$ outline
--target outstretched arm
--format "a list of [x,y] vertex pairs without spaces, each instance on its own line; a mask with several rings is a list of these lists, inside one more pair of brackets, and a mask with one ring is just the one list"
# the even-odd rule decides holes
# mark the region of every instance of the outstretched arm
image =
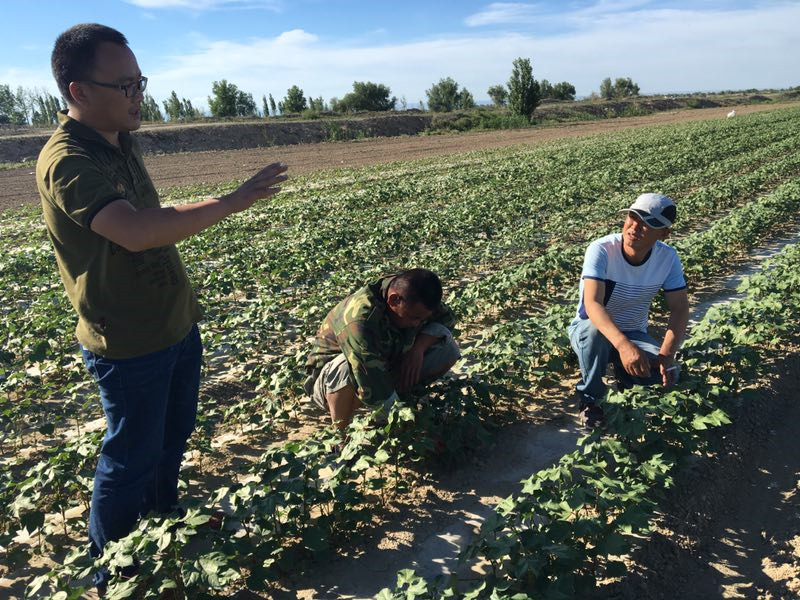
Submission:
[[190,204],[170,207],[137,210],[125,198],[113,201],[99,211],[91,222],[91,230],[130,251],[136,252],[177,243],[217,223],[233,213],[244,211],[257,201],[276,194],[281,189],[276,185],[288,178],[284,174],[288,167],[281,163],[273,163],[260,171],[230,194]]

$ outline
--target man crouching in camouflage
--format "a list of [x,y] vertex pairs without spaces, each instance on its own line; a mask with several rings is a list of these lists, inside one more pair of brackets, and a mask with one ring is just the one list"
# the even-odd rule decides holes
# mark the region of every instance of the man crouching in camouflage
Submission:
[[428,383],[446,373],[460,357],[460,352],[451,332],[455,319],[451,310],[442,303],[442,286],[437,274],[425,269],[411,269],[395,275],[384,277],[358,290],[343,300],[328,313],[315,338],[306,366],[310,374],[305,383],[305,391],[320,408],[330,413],[333,422],[341,431],[347,428],[355,412],[362,404],[373,409],[390,406],[397,398],[398,392],[403,393],[420,383]]

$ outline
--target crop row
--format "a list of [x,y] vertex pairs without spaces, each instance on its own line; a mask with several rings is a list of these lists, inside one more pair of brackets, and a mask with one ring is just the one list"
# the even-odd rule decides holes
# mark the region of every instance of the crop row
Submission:
[[400,573],[395,590],[384,589],[377,597],[381,600],[459,598],[549,599],[587,597],[602,578],[621,576],[627,571],[623,558],[650,528],[659,493],[671,484],[673,474],[687,456],[708,446],[708,429],[730,424],[729,412],[751,396],[753,378],[769,372],[769,361],[781,360],[781,345],[798,342],[796,324],[800,311],[800,245],[791,245],[741,286],[745,299],[709,311],[683,346],[685,373],[678,389],[664,393],[652,388],[636,388],[623,393],[611,392],[606,401],[607,433],[595,432],[579,440],[577,449],[561,458],[555,466],[541,470],[521,482],[521,491],[501,501],[482,525],[479,533],[462,553],[462,560],[487,562],[492,573],[478,585],[442,578],[428,583],[408,570]]

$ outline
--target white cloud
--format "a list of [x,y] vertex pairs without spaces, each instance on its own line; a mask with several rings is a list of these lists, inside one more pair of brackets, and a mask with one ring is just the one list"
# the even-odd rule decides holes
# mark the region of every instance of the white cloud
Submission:
[[492,3],[485,10],[470,16],[465,19],[465,23],[469,26],[473,27],[489,25],[530,23],[535,22],[537,18],[542,16],[543,12],[541,5],[537,5],[521,3]]
[[[470,90],[478,101],[486,100],[488,86],[507,81],[514,58],[531,57],[536,79],[573,82],[580,96],[597,90],[603,77],[632,77],[646,93],[777,87],[800,85],[796,67],[800,37],[800,2],[771,2],[749,10],[663,9],[615,10],[631,6],[634,0],[615,0],[615,5],[596,3],[573,15],[575,28],[542,35],[538,26],[527,28],[535,33],[470,30],[460,35],[442,35],[422,40],[387,43],[380,37],[350,31],[344,41],[334,41],[302,29],[290,29],[274,37],[243,40],[215,40],[202,33],[187,33],[177,42],[182,54],[168,57],[151,48],[139,54],[140,67],[150,77],[149,92],[160,101],[174,90],[197,106],[206,106],[213,80],[227,79],[258,99],[271,92],[278,101],[292,85],[299,85],[307,96],[340,97],[351,90],[353,81],[372,81],[387,84],[398,98],[405,96],[409,106],[416,106],[432,83],[448,75]],[[55,88],[46,66],[38,70],[0,70],[0,81],[16,86]],[[720,6],[715,2],[692,6]],[[592,16],[584,12],[602,9]]]
[[264,9],[276,12],[280,12],[282,5],[281,0],[125,0],[129,3],[142,8],[149,9],[184,9],[199,12],[211,10],[232,9]]
[[212,81],[224,78],[259,98],[270,91],[279,100],[291,85],[299,85],[308,96],[339,97],[351,90],[352,82],[368,80],[387,84],[398,97],[405,96],[410,107],[425,99],[425,90],[442,77],[450,76],[471,91],[477,100],[485,99],[488,86],[507,81],[514,58],[531,57],[536,78],[572,82],[581,96],[597,90],[603,77],[632,77],[645,93],[777,87],[800,85],[795,66],[800,37],[796,24],[800,21],[800,3],[774,3],[757,10],[726,11],[694,10],[642,10],[631,12],[608,12],[585,19],[577,30],[548,36],[519,33],[468,34],[394,44],[377,44],[364,41],[332,43],[303,30],[290,30],[276,37],[243,42],[199,40],[194,52],[161,60],[154,72],[148,73],[153,96],[164,99],[172,89],[205,107]]

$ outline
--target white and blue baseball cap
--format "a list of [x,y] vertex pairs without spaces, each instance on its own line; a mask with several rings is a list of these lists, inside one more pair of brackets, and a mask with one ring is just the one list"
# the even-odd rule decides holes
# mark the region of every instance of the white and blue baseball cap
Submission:
[[677,209],[673,200],[667,196],[655,193],[645,193],[640,195],[630,207],[622,212],[633,212],[649,227],[658,229],[671,227],[676,219],[677,213]]

